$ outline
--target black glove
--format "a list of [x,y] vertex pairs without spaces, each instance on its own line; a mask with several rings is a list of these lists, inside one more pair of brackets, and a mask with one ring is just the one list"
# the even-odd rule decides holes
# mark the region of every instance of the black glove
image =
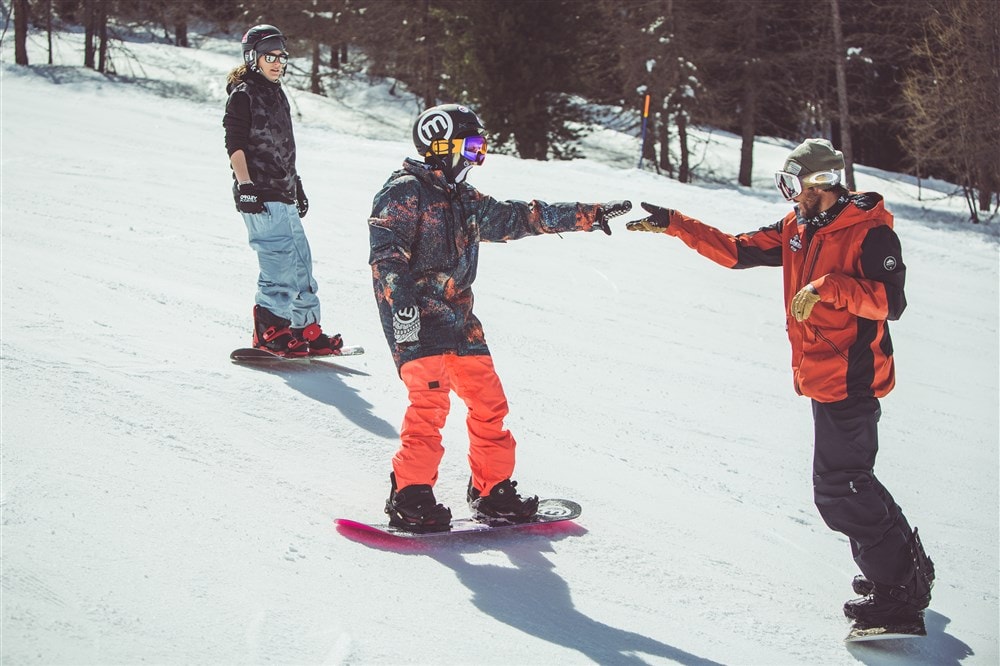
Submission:
[[251,182],[239,184],[234,181],[233,189],[236,206],[240,212],[250,214],[258,214],[264,212],[265,208],[263,204],[259,199],[259,195],[255,185]]
[[638,220],[627,222],[625,226],[627,230],[634,231],[664,232],[670,224],[670,217],[675,211],[671,209],[664,208],[643,202],[641,204],[642,208],[652,214],[647,217]]
[[301,179],[300,177],[296,176],[296,207],[300,218],[304,218],[308,212],[309,206],[308,200],[304,192]]
[[618,200],[600,204],[598,208],[595,219],[595,226],[597,226],[606,234],[610,236],[612,232],[608,223],[610,219],[626,213],[631,210],[632,205],[630,201],[626,200]]

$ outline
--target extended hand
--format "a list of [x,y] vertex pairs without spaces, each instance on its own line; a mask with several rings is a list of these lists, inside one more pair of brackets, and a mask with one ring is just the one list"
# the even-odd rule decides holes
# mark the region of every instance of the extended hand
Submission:
[[808,284],[797,292],[792,299],[790,306],[790,311],[792,315],[797,321],[801,322],[809,317],[814,306],[820,300],[820,296],[812,284]]
[[264,212],[265,208],[259,197],[256,187],[252,182],[239,184],[234,183],[234,197],[237,208],[240,212],[250,214],[258,214]]
[[642,208],[652,214],[644,218],[626,223],[626,229],[631,231],[664,232],[670,224],[670,217],[675,211],[671,209],[664,208],[644,202],[641,203]]
[[605,234],[610,235],[612,234],[609,224],[609,220],[630,211],[632,206],[630,201],[624,200],[616,200],[599,205],[595,219],[595,226],[600,228]]

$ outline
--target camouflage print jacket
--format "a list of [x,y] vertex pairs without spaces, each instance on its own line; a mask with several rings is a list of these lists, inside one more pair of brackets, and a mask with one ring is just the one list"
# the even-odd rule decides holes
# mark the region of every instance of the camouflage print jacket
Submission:
[[383,328],[398,369],[409,360],[451,352],[463,355],[489,355],[481,324],[474,314],[472,285],[476,277],[480,242],[500,242],[549,233],[593,230],[599,204],[498,201],[464,182],[450,187],[443,175],[412,159],[406,159],[401,170],[394,172],[374,199],[369,225],[374,289]]
[[296,154],[289,103],[279,83],[272,83],[259,73],[247,72],[241,81],[230,83],[227,88],[230,94],[223,121],[227,151],[230,156],[238,150],[244,150],[251,179],[256,185],[264,201],[280,201],[291,204],[295,202]]

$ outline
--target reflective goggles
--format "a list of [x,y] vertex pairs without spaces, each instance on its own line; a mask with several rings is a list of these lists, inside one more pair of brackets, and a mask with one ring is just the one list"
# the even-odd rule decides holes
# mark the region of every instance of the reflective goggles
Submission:
[[261,54],[267,64],[272,64],[276,61],[283,65],[287,64],[288,58],[288,53],[275,54],[271,53]]
[[431,145],[430,154],[439,155],[447,155],[453,153],[460,153],[463,158],[477,165],[483,165],[488,148],[486,138],[479,135],[474,135],[465,138],[448,140],[444,139],[434,140]]
[[821,189],[829,189],[840,183],[840,174],[836,171],[824,171],[814,173],[802,178],[785,171],[777,171],[775,175],[775,185],[784,198],[790,201],[801,194],[805,188],[817,187]]
[[485,137],[478,135],[474,135],[461,140],[461,145],[460,150],[463,157],[468,160],[473,162],[477,165],[483,165],[487,151],[487,142]]

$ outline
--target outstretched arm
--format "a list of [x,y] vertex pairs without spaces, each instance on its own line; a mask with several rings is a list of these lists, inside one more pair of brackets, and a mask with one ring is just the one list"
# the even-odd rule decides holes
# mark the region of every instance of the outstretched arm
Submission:
[[498,242],[517,239],[532,235],[577,231],[594,231],[599,229],[610,236],[611,230],[607,221],[632,209],[630,201],[614,201],[596,204],[574,203],[548,203],[536,200],[530,202],[516,201],[499,201],[489,196],[476,193],[478,197],[470,203],[478,207],[478,220],[481,240],[488,242]]
[[642,207],[651,214],[644,218],[626,223],[626,228],[631,231],[642,231],[662,233],[676,237],[703,256],[727,268],[741,269],[757,266],[778,266],[782,265],[781,236],[781,222],[758,230],[733,236],[672,209],[664,208],[643,202]]

